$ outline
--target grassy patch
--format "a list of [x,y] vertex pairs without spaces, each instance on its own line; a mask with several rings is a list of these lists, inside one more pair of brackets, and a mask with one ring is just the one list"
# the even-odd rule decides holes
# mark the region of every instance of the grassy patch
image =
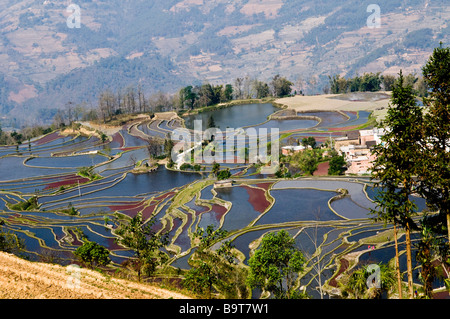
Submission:
[[39,205],[37,201],[37,197],[33,196],[27,200],[22,201],[15,204],[7,204],[8,208],[12,210],[19,211],[24,211],[37,210],[39,209]]
[[[358,241],[362,244],[380,244],[388,242],[393,240],[394,236],[394,230],[392,229],[388,229],[390,230],[382,231],[375,235],[361,239]],[[397,235],[398,237],[402,234],[398,233]]]

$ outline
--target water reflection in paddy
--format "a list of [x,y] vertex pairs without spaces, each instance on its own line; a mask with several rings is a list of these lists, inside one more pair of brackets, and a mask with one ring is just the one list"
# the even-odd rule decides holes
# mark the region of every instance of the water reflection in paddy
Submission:
[[337,194],[336,192],[323,191],[308,189],[290,189],[276,190],[272,189],[271,194],[275,199],[275,203],[272,208],[259,219],[255,225],[270,224],[295,221],[318,220],[339,220],[340,218],[331,211],[328,206],[328,200]]
[[37,157],[27,161],[27,165],[31,166],[53,168],[68,168],[85,167],[92,166],[108,161],[107,157],[99,155],[79,155],[77,156],[51,157]]
[[204,112],[198,114],[185,117],[185,126],[190,129],[194,129],[194,120],[201,120],[203,125],[203,130],[205,130],[209,117],[213,116],[216,127],[223,131],[228,127],[233,128],[238,128],[252,125],[256,125],[266,121],[268,116],[279,109],[271,104],[266,103],[264,104],[252,104],[238,105],[217,110]]
[[254,209],[253,205],[249,201],[249,194],[247,190],[243,187],[239,187],[225,188],[216,188],[217,197],[230,202],[233,204],[229,212],[226,214],[223,226],[222,228],[228,231],[230,231],[242,228],[246,226],[261,214]]
[[304,112],[296,113],[300,116],[313,116],[321,118],[321,121],[318,127],[325,127],[342,123],[349,120],[349,118],[342,114],[338,112],[327,111],[325,112]]

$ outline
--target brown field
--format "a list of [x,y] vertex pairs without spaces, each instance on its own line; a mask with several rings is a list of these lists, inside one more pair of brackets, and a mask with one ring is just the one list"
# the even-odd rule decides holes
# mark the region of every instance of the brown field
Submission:
[[[169,298],[180,299],[190,298],[180,293],[164,289],[148,284],[134,282],[110,277],[88,269],[80,268],[77,277],[72,276],[75,272],[70,270],[70,268],[52,264],[33,262],[28,261],[0,251],[0,298],[6,299],[124,299],[132,298],[133,299],[165,299]],[[80,280],[73,280],[78,277]]]

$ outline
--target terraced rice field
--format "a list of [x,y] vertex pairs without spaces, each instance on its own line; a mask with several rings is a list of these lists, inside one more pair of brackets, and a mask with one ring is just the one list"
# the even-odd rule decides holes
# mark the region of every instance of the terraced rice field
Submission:
[[[206,165],[198,172],[184,172],[168,169],[161,165],[155,172],[136,174],[131,172],[136,162],[148,159],[146,137],[163,138],[176,128],[182,126],[182,120],[145,120],[130,126],[124,126],[103,143],[97,138],[78,135],[66,136],[59,132],[51,133],[19,147],[0,147],[0,219],[5,222],[3,229],[13,232],[25,241],[28,258],[35,259],[50,255],[56,256],[62,265],[72,263],[72,252],[86,240],[96,241],[110,250],[113,264],[118,267],[133,254],[130,250],[117,244],[115,231],[121,221],[140,212],[146,220],[156,218],[155,230],[169,233],[169,244],[164,250],[169,256],[168,264],[174,267],[189,268],[188,258],[195,249],[192,237],[196,230],[211,225],[229,231],[228,237],[243,256],[241,262],[245,264],[261,238],[268,232],[286,229],[295,237],[298,247],[311,255],[319,252],[321,260],[310,259],[307,267],[308,271],[302,275],[301,281],[311,295],[317,297],[315,263],[323,263],[322,279],[331,283],[341,264],[341,259],[348,253],[358,251],[367,259],[368,245],[375,244],[381,253],[371,252],[370,260],[375,262],[392,258],[392,238],[379,243],[375,234],[389,230],[369,219],[369,211],[375,207],[372,201],[376,193],[367,179],[344,178],[338,179],[318,178],[283,180],[260,174],[246,164],[223,164],[233,169],[235,183],[231,188],[217,189],[213,187],[214,179],[209,176],[211,165]],[[367,122],[367,113],[312,112],[306,115],[324,117],[313,133],[329,136],[329,129]],[[276,126],[293,132],[294,136],[311,135],[311,125],[315,126],[317,121],[293,127],[291,121],[283,127],[283,120],[278,120]],[[36,195],[39,206],[33,210],[19,211],[11,209],[11,205],[22,202]],[[98,178],[94,180],[78,175],[79,167],[92,166]],[[73,206],[79,214],[69,216],[64,210]],[[311,239],[313,230],[317,230],[317,251]],[[343,189],[349,191],[347,196],[340,196]],[[266,122],[265,112],[259,123]],[[425,205],[418,199],[421,208]]]

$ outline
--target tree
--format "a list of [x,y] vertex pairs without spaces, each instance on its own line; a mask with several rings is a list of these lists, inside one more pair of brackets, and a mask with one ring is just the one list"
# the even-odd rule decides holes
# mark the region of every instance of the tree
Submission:
[[218,181],[219,180],[225,180],[231,177],[231,173],[229,169],[227,168],[228,169],[220,170],[217,174]]
[[158,91],[158,92],[151,94],[148,100],[148,103],[152,112],[161,112],[165,111],[169,109],[171,105],[171,101],[166,93],[162,92],[163,91]]
[[207,122],[207,128],[215,128],[216,126],[214,119],[212,115],[210,115]]
[[448,248],[443,237],[441,236],[436,236],[433,230],[433,225],[429,223],[430,219],[426,215],[422,221],[420,236],[420,240],[416,244],[416,260],[421,266],[419,277],[423,284],[423,290],[426,298],[430,299],[432,298],[433,282],[438,273],[437,269],[439,266],[446,267],[446,262],[440,262],[443,264],[438,266],[434,264],[435,256],[443,257],[445,261],[448,254]]
[[304,150],[304,151],[297,153],[293,155],[291,163],[293,166],[298,168],[307,174],[312,175],[317,170],[318,166],[318,159],[316,154],[314,150]]
[[180,104],[183,108],[186,107],[189,109],[193,109],[195,100],[196,99],[196,95],[193,91],[193,87],[191,86],[187,86],[187,87],[180,89],[179,94],[180,100]]
[[283,97],[289,95],[291,92],[293,83],[289,81],[285,78],[280,76],[281,75],[275,75],[272,80],[270,84],[271,86],[273,96],[278,97]]
[[269,96],[270,92],[270,89],[267,83],[265,83],[256,79],[252,81],[252,89],[254,93],[254,95],[257,99],[261,99],[266,97]]
[[[148,143],[146,147],[150,158],[155,158],[159,156],[161,151],[161,145],[156,138],[152,137],[149,136],[147,139],[147,143]],[[169,144],[165,145],[165,146],[169,147],[170,146]]]
[[232,252],[233,247],[229,241],[225,241],[218,250],[213,251],[210,247],[219,240],[223,240],[228,235],[227,231],[219,229],[214,229],[214,225],[209,225],[206,229],[200,228],[194,235],[194,239],[199,241],[198,248],[190,261],[193,267],[188,272],[183,282],[183,286],[201,296],[206,296],[210,299],[215,288],[218,291],[223,293],[226,298],[234,298],[238,297],[245,298],[247,294],[247,289],[243,283],[246,273],[234,267],[235,263],[235,257]]
[[369,289],[367,282],[370,276],[374,270],[369,270],[369,265],[366,265],[356,270],[351,274],[347,283],[345,287],[344,292],[347,296],[350,292],[355,298],[360,299],[364,297],[372,299],[380,298],[382,290],[389,291],[395,282],[395,271],[387,265],[381,263],[378,264],[380,277],[380,287],[374,287]]
[[313,149],[316,147],[316,141],[314,137],[306,137],[302,139],[301,144],[306,147],[309,146]]
[[110,252],[104,247],[95,242],[87,241],[82,246],[78,247],[74,253],[78,258],[90,268],[93,268],[97,266],[104,266],[108,265],[111,261],[109,257]]
[[[8,231],[8,232],[3,231],[3,229],[0,229],[0,251],[6,252],[8,253],[19,254],[25,250],[25,241],[17,236],[17,235],[13,233]],[[0,226],[4,226],[4,221],[0,219]]]
[[235,99],[243,99],[243,91],[242,87],[244,79],[245,78],[236,78],[234,82],[233,92],[235,97]]
[[396,78],[394,75],[383,75],[382,77],[381,75],[382,84],[385,91],[392,91],[393,86],[395,82]]
[[329,162],[328,174],[331,175],[338,175],[342,174],[345,169],[344,167],[346,164],[343,154],[342,156],[340,156],[336,154],[336,155],[333,156]]
[[[333,95],[334,94],[346,93],[349,85],[349,82],[344,78],[343,78],[339,75],[334,75],[333,77],[329,76],[328,77],[329,79],[330,91]],[[359,89],[359,84],[358,86],[358,91]]]
[[143,220],[141,211],[135,216],[126,224],[121,223],[121,224],[116,232],[119,237],[117,242],[135,251],[135,256],[134,265],[138,275],[138,279],[140,282],[142,270],[146,275],[152,275],[156,269],[156,267],[164,262],[168,257],[158,249],[168,244],[167,234],[158,234],[151,229],[156,220],[153,217],[148,223]]
[[435,48],[423,69],[423,77],[429,89],[429,96],[423,100],[428,109],[424,117],[425,137],[425,142],[422,154],[420,178],[420,194],[426,198],[427,202],[430,206],[438,211],[441,218],[444,222],[442,228],[447,230],[448,237],[450,240],[450,125],[450,47],[443,48],[441,43],[441,47]]
[[248,262],[250,269],[249,275],[247,281],[251,288],[259,287],[273,294],[276,299],[291,299],[305,297],[295,289],[295,284],[297,279],[296,275],[304,269],[305,259],[301,251],[295,247],[295,241],[285,229],[276,233],[271,233],[263,237],[260,246],[250,258]]
[[[327,260],[323,256],[322,252],[323,252],[321,245],[319,231],[319,223],[315,223],[315,226],[310,229],[305,229],[302,233],[304,232],[307,236],[314,247],[314,252],[310,253],[306,252],[309,251],[301,246],[305,256],[308,261],[311,268],[316,274],[314,277],[315,280],[318,285],[318,289],[321,299],[323,299],[324,292],[323,290],[322,273],[326,268],[327,264]],[[320,221],[320,209],[315,213],[316,221]],[[323,235],[323,240],[327,239]],[[309,246],[309,242],[307,246]]]
[[220,164],[216,162],[214,162],[212,167],[212,171],[211,172],[216,176],[217,176],[220,170]]
[[393,89],[391,101],[386,118],[379,124],[386,129],[381,139],[382,143],[375,146],[373,151],[376,156],[372,171],[372,177],[375,181],[375,187],[382,188],[375,199],[377,210],[371,210],[376,219],[394,223],[394,233],[396,225],[400,225],[406,230],[406,249],[409,295],[413,299],[411,248],[410,234],[416,227],[412,217],[417,207],[410,197],[416,190],[417,182],[415,178],[418,172],[420,158],[418,156],[420,149],[419,143],[422,137],[421,124],[423,119],[421,109],[416,102],[412,87],[404,85],[404,78],[401,71],[399,77]]
[[233,86],[230,84],[226,84],[224,90],[222,92],[221,102],[225,102],[230,101],[233,99]]
[[381,88],[381,82],[380,73],[375,74],[371,73],[364,73],[361,79],[360,87],[360,91],[364,91],[362,92],[368,91],[372,92],[379,91]]
[[174,144],[173,140],[169,137],[170,138],[166,138],[164,142],[164,152],[168,158],[171,158],[172,148],[173,150]]

